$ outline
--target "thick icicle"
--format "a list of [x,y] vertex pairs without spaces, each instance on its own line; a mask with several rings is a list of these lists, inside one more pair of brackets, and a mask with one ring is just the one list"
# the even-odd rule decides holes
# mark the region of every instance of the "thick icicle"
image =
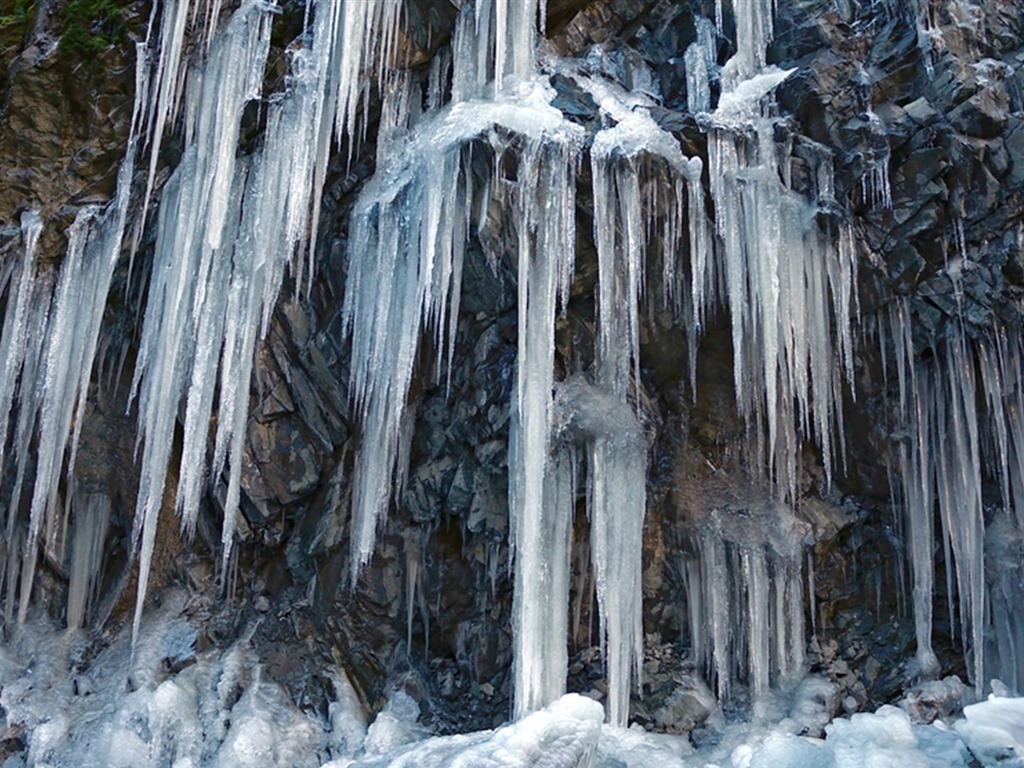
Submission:
[[[612,724],[624,727],[628,720],[631,679],[639,685],[642,656],[642,605],[640,595],[642,537],[646,498],[647,445],[635,412],[623,395],[611,392],[607,386],[591,384],[580,374],[558,384],[552,448],[554,456],[549,463],[548,472],[559,471],[569,456],[574,467],[577,448],[584,449],[588,464],[587,503],[591,525],[590,546],[595,578],[601,638],[608,683],[608,719]],[[540,600],[536,576],[527,572],[523,578],[527,599]],[[531,567],[543,564],[534,553],[521,553],[519,562]],[[544,500],[545,516],[560,508],[557,497],[548,496]],[[544,660],[533,661],[535,667],[543,669]],[[565,611],[565,601],[551,610]],[[538,644],[527,651],[537,654]],[[564,648],[564,634],[559,640]],[[517,586],[521,580],[517,569]]]
[[[688,177],[700,178],[700,161],[686,161],[674,137],[662,131],[640,105],[633,104],[598,81],[588,79],[584,85],[594,94],[603,112],[617,124],[598,133],[591,147],[595,240],[598,252],[598,277],[596,375],[598,390],[589,393],[576,382],[575,408],[603,415],[604,421],[586,424],[589,471],[588,503],[591,522],[591,554],[594,563],[601,631],[609,686],[608,713],[610,723],[624,727],[628,720],[631,671],[639,684],[642,650],[640,584],[643,522],[646,504],[646,447],[641,429],[627,399],[640,383],[639,339],[640,311],[651,228],[640,219],[641,210],[659,210],[664,217],[661,239],[665,296],[677,295],[675,253],[681,248],[683,191]],[[691,232],[703,226],[703,207],[690,204]],[[655,174],[660,170],[666,180],[663,188]],[[654,187],[655,192],[645,194],[641,187]],[[654,168],[647,179],[641,169]]]
[[598,605],[608,682],[608,720],[614,725],[625,727],[628,721],[631,677],[640,687],[643,656],[641,569],[643,523],[646,504],[647,448],[642,431],[630,408],[621,402],[614,421],[604,426],[603,432],[592,437],[589,453],[590,487],[591,547],[596,579]]
[[934,568],[933,559],[934,533],[933,516],[934,496],[932,475],[934,471],[932,458],[930,393],[925,388],[928,382],[920,381],[913,357],[913,340],[906,301],[893,304],[891,324],[896,356],[900,409],[907,437],[901,441],[898,449],[903,503],[906,511],[908,543],[913,579],[912,591],[918,664],[923,674],[934,674],[938,669],[938,661],[932,647],[931,634],[933,614]]
[[[561,280],[572,279],[565,266],[575,251],[575,142],[530,141],[521,159],[516,220],[519,243],[518,363],[509,442],[509,499],[512,558],[515,576],[513,606],[515,689],[514,716],[520,717],[547,704],[564,691],[568,604],[568,533],[576,491],[566,493],[566,472],[573,472],[573,460],[563,457],[554,462],[549,458],[552,421],[552,394],[554,371],[554,325]],[[561,587],[563,577],[566,591],[552,595],[554,615],[566,619],[552,622],[552,614],[539,612],[547,600],[538,589]],[[545,586],[543,573],[553,568],[557,582]],[[554,532],[557,538],[540,547],[546,532]],[[564,542],[564,550],[546,551],[548,547],[559,547]]]

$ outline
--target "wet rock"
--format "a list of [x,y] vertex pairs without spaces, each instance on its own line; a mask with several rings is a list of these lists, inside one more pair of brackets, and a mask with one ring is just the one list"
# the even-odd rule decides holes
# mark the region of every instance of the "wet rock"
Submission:
[[717,710],[717,703],[712,693],[698,678],[690,677],[685,683],[678,686],[669,696],[661,708],[654,713],[654,722],[659,731],[677,734],[687,734],[705,724]]
[[907,712],[913,723],[924,724],[931,723],[938,719],[949,719],[955,717],[963,706],[966,688],[958,676],[951,676],[943,679],[923,682],[911,687],[899,702],[900,708]]
[[1009,107],[1009,98],[1004,87],[985,87],[964,102],[949,114],[949,120],[955,129],[967,135],[984,139],[993,138],[1000,134],[1008,117]]
[[937,118],[939,114],[932,106],[926,98],[922,96],[909,104],[905,108],[905,113],[918,124],[922,126],[929,124]]

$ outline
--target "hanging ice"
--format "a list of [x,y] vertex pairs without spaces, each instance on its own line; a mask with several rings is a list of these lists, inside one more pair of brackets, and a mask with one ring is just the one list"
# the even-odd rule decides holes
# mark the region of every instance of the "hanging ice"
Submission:
[[[67,493],[73,494],[75,458],[108,290],[120,254],[130,196],[142,102],[140,98],[134,107],[126,156],[119,170],[116,197],[104,212],[93,206],[82,207],[67,233],[69,246],[56,277],[38,274],[34,261],[36,244],[42,224],[34,211],[23,215],[25,247],[16,294],[11,285],[0,351],[5,356],[4,375],[0,383],[1,437],[6,441],[17,380],[19,397],[13,444],[17,465],[5,532],[8,562],[5,616],[12,616],[19,558],[23,559],[20,569],[19,621],[23,622],[29,607],[38,553],[37,540],[42,533],[62,556],[67,519],[58,497],[62,477],[68,477]],[[35,466],[27,529],[23,534],[16,532],[22,489],[33,439]],[[144,86],[148,61],[140,49],[136,70],[136,87]]]
[[[267,332],[286,269],[292,268],[299,284],[312,277],[313,264],[294,261],[305,243],[314,246],[320,197],[334,136],[354,136],[358,103],[364,94],[362,75],[367,66],[382,66],[395,47],[399,5],[395,0],[372,0],[356,3],[321,2],[315,6],[310,46],[294,50],[285,92],[271,100],[262,148],[247,160],[236,159],[242,109],[260,94],[269,45],[271,5],[255,0],[243,3],[223,29],[209,34],[205,64],[191,67],[183,111],[186,150],[180,166],[166,186],[158,224],[157,279],[152,287],[133,389],[138,392],[145,447],[136,528],[142,534],[138,610],[142,604],[170,456],[175,410],[167,404],[186,400],[181,470],[175,501],[184,529],[192,531],[206,484],[228,469],[222,540],[224,569],[230,557],[240,494],[242,456],[255,342]],[[159,76],[155,139],[178,105],[163,90],[172,87]],[[174,31],[167,27],[161,40],[161,57],[176,61]],[[207,462],[209,424],[215,407],[219,416],[211,460]],[[176,9],[165,10],[165,27]]]
[[802,543],[808,532],[807,527],[779,502],[763,501],[740,510],[714,509],[707,514],[694,538],[695,560],[687,572],[686,591],[695,656],[716,688],[720,702],[730,700],[736,683],[745,683],[750,692],[755,716],[764,716],[765,696],[772,685],[792,685],[804,671],[804,649],[803,590],[801,565]]
[[[692,248],[692,336],[699,337],[707,306],[725,306],[730,316],[733,346],[734,388],[738,409],[748,425],[747,460],[753,468],[765,468],[779,500],[795,502],[803,444],[812,440],[820,446],[827,481],[842,450],[842,388],[853,376],[852,320],[856,301],[855,250],[850,226],[835,217],[831,156],[821,147],[815,186],[806,192],[791,190],[789,146],[776,142],[776,120],[772,117],[770,95],[792,72],[766,65],[765,50],[771,39],[773,5],[769,2],[734,3],[738,52],[722,69],[722,91],[716,110],[697,119],[708,135],[709,176],[718,241],[716,249]],[[736,683],[747,684],[756,714],[762,713],[770,685],[792,683],[802,671],[804,644],[801,533],[796,519],[783,503],[737,504],[742,512],[713,511],[695,539],[696,561],[687,568],[687,593],[693,645],[722,700],[728,700]],[[713,36],[700,32],[687,54],[691,110],[707,113],[711,100],[704,72],[713,70]]]
[[694,21],[697,33],[697,40],[688,47],[684,55],[687,83],[687,103],[689,111],[694,114],[711,111],[711,82],[718,79],[718,69],[716,53],[715,27],[704,17],[696,17]]
[[[746,0],[734,3],[736,31],[736,53],[726,64],[723,71],[724,89],[732,89],[736,84],[753,76],[765,67],[767,48],[773,39],[775,0]],[[722,32],[721,15],[717,13],[719,32]]]
[[[849,225],[841,221],[824,229],[817,223],[818,213],[834,207],[831,157],[823,147],[813,205],[789,188],[788,155],[780,154],[774,138],[775,123],[767,109],[767,95],[792,72],[764,66],[764,48],[771,36],[771,3],[754,2],[737,6],[738,52],[724,68],[733,76],[725,81],[718,107],[707,122],[711,191],[716,207],[716,229],[721,239],[718,270],[724,275],[725,295],[716,298],[727,306],[731,316],[736,397],[739,409],[752,430],[756,464],[765,464],[784,495],[795,496],[797,467],[803,441],[814,439],[821,448],[827,480],[831,480],[842,419],[842,384],[853,376],[851,331],[856,283],[855,249]],[[768,449],[765,461],[759,459],[761,445]]]
[[[568,544],[575,503],[574,462],[569,458],[560,459],[557,465],[549,459],[554,375],[554,325],[558,293],[567,294],[575,249],[575,171],[577,147],[575,134],[569,134],[570,141],[530,144],[523,156],[517,222],[519,241],[518,365],[509,441],[509,507],[515,579],[513,613],[515,682],[515,712],[517,717],[547,704],[565,689],[568,602]],[[538,581],[550,562],[554,581],[549,586]],[[558,621],[551,622],[551,614],[541,612],[549,599]],[[536,546],[545,532],[553,536],[546,547]],[[550,599],[537,592],[546,585],[555,590]]]
[[[191,473],[205,452],[208,428],[222,353],[229,373],[235,340],[227,338],[243,322],[246,332],[257,322],[259,307],[253,310],[244,289],[252,278],[248,252],[235,243],[249,164],[236,162],[240,117],[246,103],[260,94],[263,67],[269,48],[270,25],[265,6],[257,0],[245,1],[211,45],[207,66],[192,80],[186,98],[186,149],[181,163],[165,187],[157,225],[157,240],[152,280],[132,389],[139,399],[139,439],[144,442],[133,541],[141,541],[135,625],[137,629],[144,600],[176,422],[177,405],[188,391],[183,461],[192,462],[182,474],[177,501],[185,526],[192,526],[197,509],[182,505],[196,503],[196,481]],[[247,402],[248,380],[226,379],[220,395],[222,415],[234,415],[230,400],[238,387]],[[218,424],[218,458],[222,456],[236,419],[229,417]],[[236,508],[225,509],[224,540],[226,561],[233,531]],[[243,319],[246,302],[251,310]]]
[[892,194],[889,177],[890,151],[884,125],[880,117],[869,109],[865,115],[868,121],[870,145],[868,157],[864,158],[869,165],[861,180],[862,196],[872,207],[892,209]]
[[[411,141],[382,151],[379,173],[365,188],[353,212],[350,263],[343,316],[352,340],[352,396],[363,415],[363,446],[357,459],[353,507],[352,578],[372,553],[376,531],[390,504],[393,487],[401,487],[399,459],[406,415],[405,402],[422,333],[432,331],[439,368],[453,349],[463,256],[473,210],[473,182],[467,162],[473,141],[484,138],[497,148],[496,169],[505,150],[496,125],[514,132],[523,143],[514,188],[496,176],[492,193],[510,201],[517,235],[520,279],[519,360],[510,449],[510,497],[513,542],[530,541],[530,547],[516,549],[516,578],[528,582],[543,574],[540,529],[552,534],[551,547],[564,540],[564,554],[552,559],[555,564],[567,559],[568,531],[561,523],[545,522],[543,505],[554,355],[553,327],[558,297],[570,275],[574,242],[574,178],[581,133],[548,104],[554,93],[541,82],[521,82],[514,100],[458,103],[414,125]],[[516,640],[517,712],[531,711],[562,692],[565,676],[565,634],[547,613],[534,615],[537,603],[516,598]],[[384,113],[408,121],[408,94],[398,87]],[[562,582],[556,577],[548,586],[557,596]],[[525,649],[550,648],[554,653],[541,656]],[[567,592],[560,611],[566,612]],[[551,665],[562,670],[550,675]]]
[[[565,281],[573,250],[573,171],[581,130],[569,123],[550,104],[554,92],[540,80],[531,80],[535,3],[508,4],[500,0],[467,7],[460,20],[455,43],[453,105],[417,121],[405,78],[396,79],[387,100],[379,171],[360,196],[353,215],[349,273],[343,317],[352,339],[352,398],[363,415],[363,444],[356,470],[353,522],[352,577],[372,553],[376,529],[390,502],[395,472],[406,397],[421,332],[433,330],[439,364],[453,346],[463,256],[473,205],[472,179],[466,166],[470,142],[487,137],[500,154],[503,142],[493,130],[498,125],[526,139],[521,161],[517,221],[522,274],[534,280],[530,259],[534,229],[559,272],[550,278]],[[509,96],[489,101],[469,100],[489,90],[481,71],[509,83]],[[568,211],[562,217],[541,215],[548,198],[535,199],[528,191],[531,183],[545,186],[556,211]],[[412,139],[404,144],[387,143],[388,131],[412,129]],[[533,304],[556,299],[541,282]],[[521,311],[526,312],[527,280],[520,281]],[[524,11],[527,35],[514,22]],[[548,382],[546,399],[550,402],[550,373],[536,380]],[[520,369],[531,355],[521,346]],[[493,60],[494,64],[476,70],[474,64]],[[527,320],[520,316],[521,340]],[[546,437],[546,414],[540,428]]]
[[[641,210],[661,217],[661,251],[665,296],[678,296],[676,256],[682,243],[684,191],[688,177],[699,182],[701,163],[685,159],[675,138],[659,129],[644,107],[593,78],[581,80],[614,125],[597,133],[591,147],[595,238],[598,254],[596,381],[599,389],[591,391],[578,380],[566,383],[559,392],[563,410],[571,406],[576,429],[584,431],[588,463],[588,509],[591,525],[591,555],[594,563],[602,641],[609,684],[608,713],[610,723],[624,727],[628,721],[631,672],[635,672],[638,686],[642,656],[641,601],[627,597],[639,594],[643,525],[646,503],[646,446],[641,428],[627,401],[631,392],[639,400],[640,370],[639,332],[644,285],[644,268],[650,254],[652,223],[641,219]],[[704,229],[702,190],[690,203],[690,232]],[[691,259],[706,259],[706,253],[691,253]],[[604,414],[604,420],[595,419],[587,413]],[[697,341],[691,321],[691,344]],[[690,242],[702,245],[697,237]]]
[[[931,643],[934,583],[934,516],[937,508],[945,554],[951,628],[959,627],[972,680],[979,693],[990,677],[990,653],[1004,678],[1018,681],[1024,678],[1024,658],[998,604],[1006,605],[1020,599],[1019,589],[994,574],[1013,574],[1014,554],[1021,532],[1020,493],[1024,479],[1021,463],[1024,434],[1021,381],[1024,362],[1019,334],[997,331],[992,339],[973,340],[955,323],[929,365],[915,359],[909,302],[905,298],[893,306],[890,319],[898,372],[900,431],[898,454],[900,465],[899,498],[906,512],[913,579],[913,599],[919,667],[924,675],[938,671]],[[999,482],[1004,510],[1016,510],[1016,514],[1001,513],[997,518],[1002,537],[986,536],[982,485],[987,476]],[[1000,566],[986,578],[986,557],[995,557]],[[995,580],[997,594],[989,596],[989,580]],[[958,608],[954,614],[953,594]]]
[[[23,245],[22,257],[17,266],[13,261],[3,277],[6,288],[6,308],[0,345],[0,358],[4,361],[0,383],[0,460],[4,455],[11,415],[19,385],[23,395],[19,411],[20,421],[27,421],[31,431],[38,406],[35,402],[35,372],[38,361],[33,352],[41,348],[51,288],[46,281],[37,279],[35,253],[43,223],[37,211],[25,211],[21,218],[21,230]],[[8,508],[6,525],[7,539],[12,535],[18,499],[12,496]],[[27,444],[17,438],[14,443],[19,457],[27,452]],[[17,429],[16,434],[20,435],[28,430]]]

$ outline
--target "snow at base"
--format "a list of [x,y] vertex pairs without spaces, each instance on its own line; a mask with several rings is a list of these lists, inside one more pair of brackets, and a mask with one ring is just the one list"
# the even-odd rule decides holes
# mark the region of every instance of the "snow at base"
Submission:
[[[3,768],[108,768],[138,766],[177,768],[457,768],[526,768],[967,768],[977,765],[1024,768],[1024,698],[997,696],[965,707],[960,720],[915,725],[905,709],[889,706],[829,722],[821,703],[822,678],[808,677],[788,702],[778,701],[772,723],[731,723],[720,727],[717,739],[698,750],[685,738],[605,725],[602,705],[584,696],[569,693],[543,709],[494,730],[434,738],[420,721],[421,707],[403,690],[396,690],[371,723],[344,671],[335,667],[308,671],[332,680],[334,696],[324,713],[297,709],[279,682],[268,680],[248,634],[229,648],[199,650],[197,630],[182,616],[185,600],[171,595],[159,610],[144,618],[133,656],[128,626],[101,648],[82,631],[58,629],[32,620],[0,650],[0,732],[20,733],[27,750],[4,761]],[[824,734],[822,739],[798,734]]]

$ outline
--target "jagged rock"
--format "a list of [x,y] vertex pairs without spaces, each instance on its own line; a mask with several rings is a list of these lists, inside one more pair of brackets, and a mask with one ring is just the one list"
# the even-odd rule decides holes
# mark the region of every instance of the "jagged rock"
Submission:
[[[401,664],[425,667],[422,696],[475,704],[465,712],[448,703],[446,727],[484,727],[505,717],[510,690],[507,439],[516,365],[516,261],[500,206],[472,212],[476,231],[465,261],[458,334],[450,368],[421,356],[412,392],[415,431],[404,495],[394,504],[371,567],[349,588],[348,512],[352,454],[360,444],[348,392],[348,352],[340,315],[349,214],[354,196],[373,172],[379,101],[372,93],[366,141],[355,148],[344,144],[333,159],[325,189],[315,283],[310,295],[290,285],[257,351],[242,484],[246,521],[239,555],[268,585],[250,604],[265,618],[260,642],[279,645],[272,668],[287,678],[305,674],[288,650],[298,632],[342,647],[360,686],[370,691]],[[981,329],[996,315],[1009,326],[1020,323],[1017,292],[1024,283],[1024,254],[1017,230],[1024,217],[1024,91],[1023,14],[1012,2],[980,1],[985,27],[974,28],[942,15],[946,49],[929,60],[900,2],[790,0],[779,4],[770,62],[799,69],[775,94],[786,123],[775,148],[790,151],[793,188],[808,195],[816,183],[813,159],[826,151],[836,160],[835,201],[854,222],[859,251],[860,309],[864,320],[899,296],[913,296],[916,352],[924,354],[958,317]],[[847,466],[832,496],[817,491],[823,480],[813,448],[805,451],[797,536],[813,547],[815,628],[837,646],[814,640],[812,655],[852,710],[893,699],[903,682],[900,662],[912,649],[912,632],[895,605],[901,542],[888,510],[883,396],[877,357],[858,341],[858,380],[872,395],[850,404]],[[659,308],[644,320],[640,387],[654,445],[645,549],[645,627],[684,638],[686,587],[675,557],[689,555],[693,531],[717,513],[741,519],[773,514],[768,485],[750,477],[737,454],[744,426],[735,412],[731,341],[722,314],[709,316],[694,393],[686,380],[687,350],[673,312]],[[42,206],[51,215],[42,253],[46,264],[60,261],[64,231],[78,205],[108,199],[127,132],[133,76],[129,50],[110,50],[101,57],[107,75],[95,81],[62,70],[48,41],[37,37],[11,64],[0,129],[0,248],[6,261],[20,243],[15,214],[26,206]],[[707,139],[686,109],[685,47],[694,42],[694,16],[715,17],[711,1],[548,0],[550,46],[611,79],[661,101],[650,113],[662,129],[673,133],[689,155],[707,158]],[[558,322],[559,375],[592,365],[596,256],[589,230],[594,208],[585,168],[577,191],[580,235],[571,309]],[[116,488],[123,509],[133,508],[132,427],[119,405],[86,413],[77,478]],[[663,700],[645,721],[660,729],[686,733],[705,724],[712,710],[697,686],[674,681],[680,663],[664,655],[649,670]],[[459,3],[410,0],[399,52],[425,76],[426,64],[449,41]],[[593,616],[578,546],[572,594],[578,606],[572,677],[578,689],[600,691],[604,672],[585,635]],[[598,105],[569,80],[557,75],[555,107],[592,133],[600,122]],[[157,587],[174,580],[183,548],[169,498],[162,521]],[[887,153],[894,207],[874,208],[859,196],[864,177]],[[131,521],[119,520],[117,553],[107,575],[123,576]],[[720,65],[732,54],[735,31],[728,5],[716,56]],[[247,115],[246,149],[260,141],[258,104]],[[212,590],[212,568],[190,567],[183,577]],[[279,618],[281,602],[302,600],[308,587],[316,603]],[[219,534],[203,519],[197,536],[213,553]],[[289,2],[282,28],[293,29],[304,6]],[[271,91],[283,75],[283,39],[282,58],[267,77]],[[952,638],[945,639],[944,662],[955,667]],[[174,159],[176,139],[168,136],[166,162]],[[575,536],[584,541],[587,523],[580,519]],[[411,607],[412,642],[405,640]]]

